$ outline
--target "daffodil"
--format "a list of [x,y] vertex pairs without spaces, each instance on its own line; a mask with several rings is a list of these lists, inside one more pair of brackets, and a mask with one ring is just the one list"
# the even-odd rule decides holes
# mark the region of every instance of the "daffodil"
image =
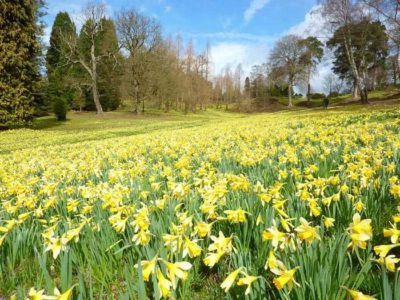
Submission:
[[172,284],[171,281],[165,278],[160,269],[157,269],[157,283],[160,293],[163,296],[161,297],[167,298],[171,293]]
[[395,227],[397,226],[393,225],[392,228],[388,229],[383,229],[384,237],[390,237],[393,244],[397,243],[399,240],[400,234],[400,230]]
[[227,215],[227,220],[232,223],[242,223],[246,222],[246,214],[248,214],[247,212],[242,209],[239,209],[235,210],[227,210],[223,212]]
[[240,286],[246,285],[247,287],[245,293],[245,295],[247,295],[251,293],[251,284],[259,278],[260,277],[254,276],[249,275],[245,273],[244,272],[244,277],[241,277],[238,281],[237,285]]
[[304,218],[300,218],[300,221],[301,225],[296,228],[295,229],[301,241],[306,241],[309,243],[310,243],[316,239],[320,240],[320,236],[318,235],[317,228],[315,227],[310,226],[309,222],[307,222]]
[[392,272],[396,272],[396,266],[395,266],[400,260],[400,258],[396,258],[396,256],[394,255],[387,255],[389,256],[381,257],[377,260],[376,260],[381,266],[385,266],[388,271]]
[[205,265],[211,268],[216,265],[224,254],[224,252],[218,251],[215,253],[208,253],[206,257],[205,257],[203,261]]
[[163,261],[167,268],[168,276],[175,290],[177,283],[177,279],[186,280],[188,273],[187,271],[191,269],[192,265],[188,262],[179,262],[171,263],[163,260]]
[[350,235],[351,241],[352,242],[348,245],[353,247],[354,248],[358,247],[362,249],[366,249],[367,241],[371,239],[372,235],[372,230],[371,221],[370,219],[366,219],[362,220],[360,216],[357,212],[353,217],[353,221],[348,229]]
[[394,244],[390,245],[382,245],[374,246],[374,249],[375,253],[381,257],[386,257],[389,251],[393,250],[392,249],[400,246],[400,244]]
[[221,286],[222,290],[223,288],[226,294],[234,283],[241,270],[244,269],[241,267],[230,273],[222,283]]
[[263,231],[262,236],[263,240],[270,240],[272,241],[272,245],[275,249],[276,248],[279,246],[279,243],[283,243],[285,240],[285,233],[278,230],[276,226],[272,226],[265,231]]
[[371,296],[366,295],[359,291],[348,289],[348,292],[350,296],[351,296],[353,300],[377,300],[377,299]]
[[325,217],[323,219],[324,225],[326,228],[330,228],[334,226],[335,219],[333,218],[323,216]]
[[300,286],[294,279],[294,275],[297,269],[298,268],[294,268],[294,269],[282,271],[280,276],[273,279],[273,282],[277,289],[281,289],[286,285],[288,285],[289,289],[292,289],[294,285]]
[[[148,261],[141,261],[141,265],[142,271],[143,280],[147,282],[148,281],[151,274],[154,274],[156,265],[158,259],[157,254],[152,260]],[[133,267],[137,268],[138,266],[137,264]]]
[[185,236],[185,240],[183,244],[183,258],[185,258],[188,254],[190,258],[194,258],[200,255],[202,251],[202,249],[196,242],[198,241],[193,241],[186,237]]

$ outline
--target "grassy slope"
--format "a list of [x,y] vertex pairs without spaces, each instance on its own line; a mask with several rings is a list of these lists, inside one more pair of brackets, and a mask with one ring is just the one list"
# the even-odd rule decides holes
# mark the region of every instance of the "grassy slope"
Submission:
[[[7,154],[13,151],[53,145],[71,144],[80,142],[101,140],[129,136],[133,136],[163,131],[167,131],[204,126],[211,126],[232,120],[252,118],[256,117],[261,114],[246,114],[227,112],[222,109],[220,110],[210,109],[204,112],[200,112],[186,115],[182,113],[175,112],[165,113],[157,111],[151,111],[143,115],[135,115],[129,112],[106,112],[104,117],[98,117],[93,113],[78,113],[72,112],[68,114],[68,120],[65,122],[57,122],[54,117],[44,117],[35,120],[32,129],[26,129],[12,130],[0,133],[0,154]],[[269,114],[272,119],[277,118],[282,114],[290,114],[307,117],[317,114],[322,114],[349,113],[353,111],[363,111],[368,112],[370,107],[357,104],[332,107],[327,111],[317,108],[310,109],[301,107],[294,107],[290,110],[285,110]],[[397,104],[396,103],[378,104],[383,109],[391,107]],[[48,139],[42,137],[49,137]]]
[[[284,111],[268,115],[262,114],[255,114],[249,115],[228,113],[223,111],[211,110],[196,114],[185,115],[178,113],[172,113],[166,114],[154,112],[141,116],[136,116],[126,112],[116,112],[108,113],[102,118],[98,118],[92,113],[72,113],[68,114],[69,121],[60,123],[55,121],[52,117],[41,118],[36,121],[33,128],[29,130],[25,129],[0,133],[0,153],[9,153],[15,150],[35,148],[41,146],[71,144],[86,141],[92,141],[130,136],[137,136],[145,134],[156,134],[167,131],[197,127],[217,126],[223,122],[229,122],[240,119],[244,122],[251,119],[255,121],[267,118],[270,122],[275,122],[284,116],[296,115],[305,118],[311,118],[323,115],[336,115],[351,114],[355,111],[370,112],[371,106],[350,105],[343,107],[335,107],[328,110],[298,108],[292,111]],[[206,283],[202,282],[206,288],[200,290],[192,299],[206,299],[214,292],[222,293],[217,283],[209,279]],[[37,141],[39,137],[48,136],[48,140]],[[375,107],[376,110],[385,110],[386,106]],[[393,108],[392,104],[386,107]],[[220,294],[213,296],[217,298]],[[397,104],[395,107],[400,108]]]

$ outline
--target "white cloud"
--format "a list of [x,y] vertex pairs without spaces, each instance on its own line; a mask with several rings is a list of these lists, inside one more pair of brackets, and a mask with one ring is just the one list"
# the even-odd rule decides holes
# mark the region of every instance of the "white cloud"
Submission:
[[172,10],[172,6],[171,5],[167,5],[165,8],[165,12],[167,13],[171,11]]
[[[314,36],[318,38],[321,42],[325,43],[329,38],[331,34],[329,30],[326,27],[326,22],[324,18],[321,13],[321,5],[315,5],[305,16],[303,21],[296,25],[292,27],[282,35],[289,34],[293,34],[302,37]],[[325,56],[323,60],[317,67],[312,77],[311,82],[312,92],[325,92],[324,81],[323,83],[325,77],[332,72],[332,58],[330,53],[325,48]]]
[[251,43],[225,42],[221,42],[211,47],[211,53],[213,64],[213,69],[215,75],[220,74],[224,68],[228,65],[234,70],[238,64],[242,64],[243,70],[246,76],[250,73],[252,65],[259,64],[265,62],[270,48],[269,45],[262,43]]
[[244,13],[244,19],[246,23],[248,23],[252,20],[256,13],[260,10],[271,1],[269,0],[252,0],[249,6]]

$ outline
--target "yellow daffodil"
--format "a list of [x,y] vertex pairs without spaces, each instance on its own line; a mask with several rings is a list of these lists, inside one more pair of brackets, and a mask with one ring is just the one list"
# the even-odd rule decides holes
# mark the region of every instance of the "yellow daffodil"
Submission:
[[350,235],[351,241],[352,242],[348,245],[353,247],[354,248],[358,247],[362,249],[366,249],[367,241],[371,239],[372,235],[372,230],[371,221],[372,220],[368,219],[361,220],[361,216],[357,213],[353,216],[353,223],[351,223],[349,228],[348,229]]

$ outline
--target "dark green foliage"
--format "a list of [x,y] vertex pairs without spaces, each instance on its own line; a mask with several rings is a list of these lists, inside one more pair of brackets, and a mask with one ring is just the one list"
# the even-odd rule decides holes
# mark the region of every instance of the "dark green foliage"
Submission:
[[321,93],[313,93],[311,94],[310,95],[310,99],[321,99],[326,97],[325,94]]
[[301,64],[303,65],[306,71],[307,81],[307,98],[310,102],[311,96],[310,98],[311,90],[311,79],[312,73],[315,69],[317,65],[321,62],[324,52],[323,46],[324,47],[323,43],[319,41],[316,37],[311,36],[301,40],[299,42],[302,47],[304,47],[303,54],[300,59]]
[[54,108],[54,113],[58,121],[65,121],[66,119],[67,112],[68,108],[67,109],[67,104],[64,97],[57,97],[54,99],[53,110]]
[[69,49],[64,40],[76,38],[75,26],[66,12],[60,12],[56,17],[53,26],[50,38],[50,45],[46,57],[46,65],[48,73],[48,78],[47,99],[49,103],[51,103],[58,119],[60,119],[56,112],[56,107],[61,107],[60,103],[65,103],[65,110],[68,105],[72,105],[74,93],[75,92],[71,85],[76,68],[68,62]]
[[[97,80],[100,97],[100,102],[104,111],[108,111],[117,109],[121,103],[120,88],[121,83],[122,69],[120,66],[121,61],[121,57],[118,53],[116,56],[111,55],[102,59],[97,65],[98,81]],[[114,22],[110,19],[103,19],[101,27],[102,29],[95,40],[96,57],[118,52],[118,42]],[[90,66],[90,52],[91,42],[89,38],[85,33],[86,28],[90,26],[89,21],[83,26],[79,36],[79,49],[80,55]],[[86,88],[85,93],[85,103],[84,108],[87,110],[96,110],[93,101],[92,91]],[[80,73],[82,77],[81,82],[91,82],[86,72],[83,69]]]
[[336,30],[333,37],[326,43],[328,47],[334,50],[335,57],[333,71],[342,79],[354,80],[346,54],[346,51],[343,32],[345,30],[349,30],[353,47],[356,48],[354,55],[356,66],[360,73],[367,72],[385,65],[386,58],[388,54],[388,38],[385,26],[379,21],[372,22],[368,20],[364,20],[355,24],[351,24],[349,29],[342,27]]
[[38,37],[42,28],[36,22],[40,2],[32,0],[16,0],[14,1],[0,1],[0,128],[7,128],[28,125],[32,119],[34,112],[34,94],[40,77],[39,72],[40,45]]
[[48,73],[51,74],[57,71],[64,75],[68,71],[70,67],[68,64],[67,58],[66,56],[68,52],[67,46],[64,41],[64,40],[76,35],[76,31],[75,26],[67,12],[59,12],[56,17],[52,29],[50,39],[50,45],[47,52],[46,57],[46,65]]

